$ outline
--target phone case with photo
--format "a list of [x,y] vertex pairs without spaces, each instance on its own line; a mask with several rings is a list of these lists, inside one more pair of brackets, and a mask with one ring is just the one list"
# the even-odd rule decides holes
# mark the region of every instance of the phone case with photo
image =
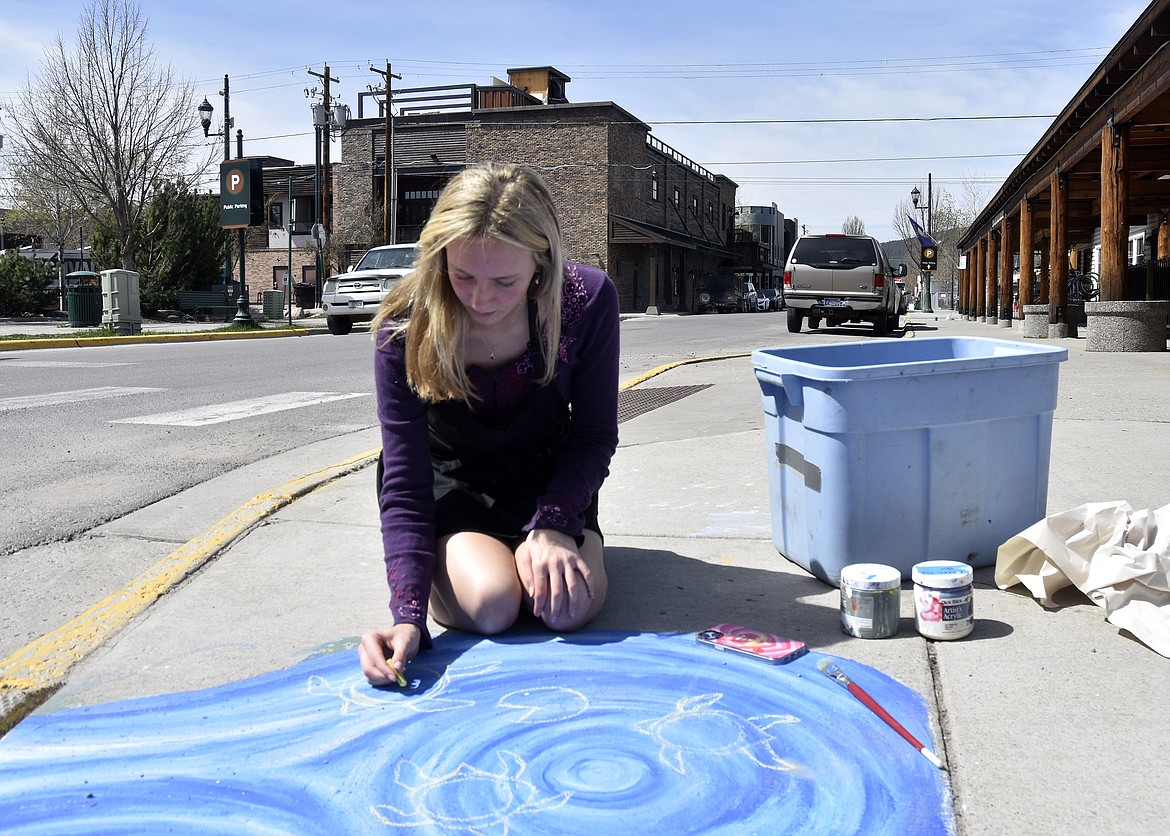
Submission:
[[803,642],[733,624],[720,624],[695,634],[697,641],[720,650],[733,651],[770,664],[779,664],[788,662],[804,654],[808,650]]

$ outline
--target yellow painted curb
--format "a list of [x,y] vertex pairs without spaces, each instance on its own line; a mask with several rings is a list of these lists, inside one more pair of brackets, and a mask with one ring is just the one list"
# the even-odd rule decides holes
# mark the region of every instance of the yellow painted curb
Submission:
[[58,685],[73,666],[184,579],[217,556],[269,515],[316,489],[347,474],[361,469],[375,462],[380,448],[304,475],[273,490],[259,495],[177,549],[124,586],[61,627],[33,641],[0,663],[0,692],[7,690],[37,691]]
[[674,362],[660,366],[619,385],[619,391],[630,389],[652,378],[672,369],[686,365],[720,360],[737,359],[751,356],[750,352],[724,355],[694,358]]
[[0,351],[10,351],[32,349],[159,343],[207,341],[294,336],[308,336],[314,333],[313,329],[263,328],[252,331],[173,333],[149,333],[103,337],[61,337],[29,338],[18,340],[0,340]]

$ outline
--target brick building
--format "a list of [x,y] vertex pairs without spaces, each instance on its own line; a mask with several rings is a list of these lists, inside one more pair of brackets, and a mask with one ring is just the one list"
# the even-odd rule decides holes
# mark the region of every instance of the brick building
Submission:
[[[383,241],[410,242],[416,239],[444,183],[465,166],[487,161],[524,163],[538,169],[548,184],[559,211],[568,259],[602,267],[616,282],[623,310],[693,310],[696,279],[734,270],[733,236],[736,184],[727,177],[713,173],[653,137],[649,126],[612,102],[569,103],[564,95],[569,78],[552,67],[509,69],[507,82],[393,90],[397,113],[390,124],[385,118],[382,93],[362,93],[356,114],[340,132],[341,162],[332,165],[331,199],[325,208],[335,253],[360,250]],[[392,135],[390,206],[386,207],[386,135]],[[365,116],[367,103],[376,109],[376,115]]]

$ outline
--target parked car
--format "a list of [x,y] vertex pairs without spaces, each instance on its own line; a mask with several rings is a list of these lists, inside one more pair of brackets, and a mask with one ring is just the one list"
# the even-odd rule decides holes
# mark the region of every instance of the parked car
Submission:
[[742,295],[742,312],[754,312],[759,310],[759,298],[757,290],[752,282],[745,282],[743,286]]
[[741,312],[747,310],[748,298],[753,307],[757,304],[755,287],[749,282],[741,288],[737,278],[733,275],[707,276],[699,280],[696,296],[696,309],[699,314],[712,310],[720,312]]
[[894,282],[901,294],[899,313],[903,315],[906,314],[909,309],[910,297],[906,282],[903,280],[899,279]]
[[367,252],[358,263],[342,274],[331,277],[324,283],[321,302],[330,334],[341,335],[349,334],[355,322],[371,320],[385,295],[404,277],[412,271],[416,250],[414,243],[374,247]]
[[803,235],[794,245],[785,268],[783,290],[788,312],[788,331],[798,333],[806,317],[810,328],[819,328],[822,319],[834,326],[850,322],[871,322],[875,335],[883,336],[898,325],[902,313],[901,294],[894,280],[906,275],[906,264],[900,264],[896,271],[889,263],[878,241],[873,236],[837,234]]
[[779,290],[775,288],[765,288],[759,291],[759,311],[777,311],[782,310],[784,305],[783,298]]

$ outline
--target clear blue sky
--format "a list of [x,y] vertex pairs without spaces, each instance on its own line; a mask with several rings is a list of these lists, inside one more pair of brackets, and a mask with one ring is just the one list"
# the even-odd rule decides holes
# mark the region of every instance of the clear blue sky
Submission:
[[[986,0],[976,3],[911,4],[864,0],[719,4],[694,0],[523,0],[419,2],[255,2],[142,0],[159,57],[190,78],[222,115],[222,76],[231,75],[231,112],[245,137],[245,153],[278,155],[306,164],[314,160],[307,88],[320,85],[307,71],[328,65],[339,80],[332,92],[356,111],[357,94],[381,79],[368,68],[391,62],[402,87],[489,81],[511,67],[552,65],[571,77],[567,92],[570,102],[612,101],[651,125],[655,136],[685,155],[740,184],[739,203],[776,206],[814,231],[836,231],[851,214],[882,240],[894,237],[893,215],[915,185],[926,191],[926,177],[964,202],[974,182],[984,202],[1039,138],[1051,119],[908,122],[889,119],[1053,115],[1062,109],[1148,4],[1135,0]],[[71,41],[84,0],[5,0],[0,30],[0,107],[39,68],[43,47],[58,31]],[[0,113],[0,133],[12,133],[7,109]]]

